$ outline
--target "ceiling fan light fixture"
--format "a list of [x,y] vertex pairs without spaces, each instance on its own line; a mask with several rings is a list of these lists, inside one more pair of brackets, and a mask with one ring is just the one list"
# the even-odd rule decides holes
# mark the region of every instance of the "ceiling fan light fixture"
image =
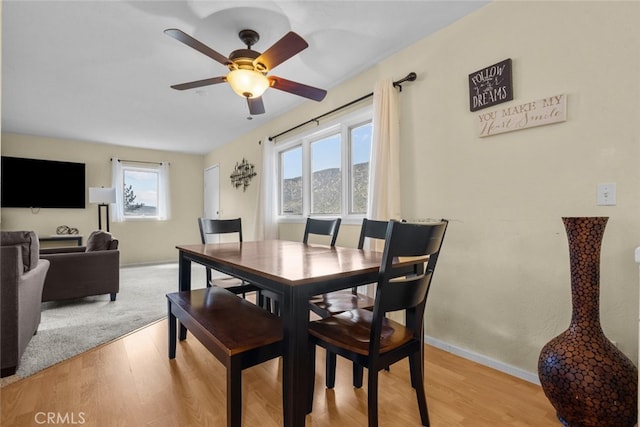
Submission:
[[234,69],[227,74],[226,79],[235,93],[244,98],[256,98],[262,96],[262,95],[270,85],[269,79],[262,73],[253,70],[243,69]]

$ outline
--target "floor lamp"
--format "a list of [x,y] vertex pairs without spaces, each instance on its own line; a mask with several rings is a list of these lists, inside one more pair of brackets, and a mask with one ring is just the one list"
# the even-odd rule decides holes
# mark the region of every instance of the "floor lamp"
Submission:
[[89,187],[89,202],[91,203],[98,204],[98,229],[102,231],[102,216],[101,211],[104,206],[106,209],[106,231],[109,232],[109,204],[115,203],[116,199],[116,193],[115,188],[93,187]]

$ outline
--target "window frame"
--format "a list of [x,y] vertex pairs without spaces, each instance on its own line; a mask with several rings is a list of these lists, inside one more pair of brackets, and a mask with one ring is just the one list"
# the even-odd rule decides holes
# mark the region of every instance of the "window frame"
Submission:
[[[274,196],[275,218],[277,223],[298,223],[306,221],[306,217],[327,218],[342,218],[343,223],[360,223],[367,213],[351,213],[351,185],[352,179],[351,156],[352,147],[351,140],[351,130],[373,122],[373,107],[369,105],[342,116],[307,132],[302,133],[278,143],[274,147],[272,160],[274,164],[277,182]],[[337,214],[323,214],[311,213],[311,193],[312,189],[311,170],[311,144],[334,135],[340,133],[340,150],[341,186],[342,190],[341,199],[341,212]],[[285,214],[281,213],[282,203],[282,190],[283,174],[281,162],[281,153],[291,150],[298,147],[302,147],[302,195],[303,201],[301,214]]]

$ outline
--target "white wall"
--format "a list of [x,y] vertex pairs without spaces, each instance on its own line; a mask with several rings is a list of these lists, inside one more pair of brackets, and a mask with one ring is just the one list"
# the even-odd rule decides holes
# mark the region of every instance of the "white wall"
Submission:
[[[601,264],[601,315],[604,332],[636,363],[638,351],[638,304],[637,267],[631,255],[640,238],[640,145],[638,141],[640,46],[637,24],[640,20],[640,2],[567,2],[501,1],[492,3],[434,35],[419,42],[331,91],[321,104],[310,102],[206,156],[205,165],[220,163],[222,182],[238,159],[245,157],[259,168],[261,151],[258,141],[325,112],[371,91],[376,80],[383,77],[401,78],[411,71],[418,73],[418,81],[406,84],[401,96],[403,216],[410,219],[447,217],[451,221],[428,304],[426,332],[434,339],[535,376],[540,347],[568,326],[571,311],[568,246],[561,216],[610,216],[603,242]],[[513,60],[514,100],[497,108],[560,94],[568,95],[568,120],[562,123],[483,138],[477,137],[476,114],[469,112],[467,74],[507,58]],[[258,184],[256,179],[244,193],[222,185],[221,201],[224,216],[244,215],[248,240],[253,229]],[[617,206],[596,206],[596,185],[605,182],[617,182]],[[297,225],[281,226],[281,235],[292,239],[302,233]]]

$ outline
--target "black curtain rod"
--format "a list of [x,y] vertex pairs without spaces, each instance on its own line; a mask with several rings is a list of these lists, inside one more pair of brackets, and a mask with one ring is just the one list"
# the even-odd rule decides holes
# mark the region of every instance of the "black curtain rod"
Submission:
[[[272,141],[277,138],[301,127],[314,122],[318,124],[319,119],[323,118],[350,106],[366,99],[374,95],[373,91],[368,94],[347,103],[328,112],[297,125],[278,134],[273,136],[269,137],[269,141]],[[411,72],[404,78],[397,81],[393,82],[393,87],[398,87],[401,92],[402,88],[401,84],[407,81],[415,81],[418,75],[414,72]]]
[[[116,159],[120,162],[124,161],[125,162],[139,163],[152,164],[162,165],[164,163],[160,162],[144,161],[134,160],[120,159]],[[111,158],[111,162],[112,161],[115,159]]]

